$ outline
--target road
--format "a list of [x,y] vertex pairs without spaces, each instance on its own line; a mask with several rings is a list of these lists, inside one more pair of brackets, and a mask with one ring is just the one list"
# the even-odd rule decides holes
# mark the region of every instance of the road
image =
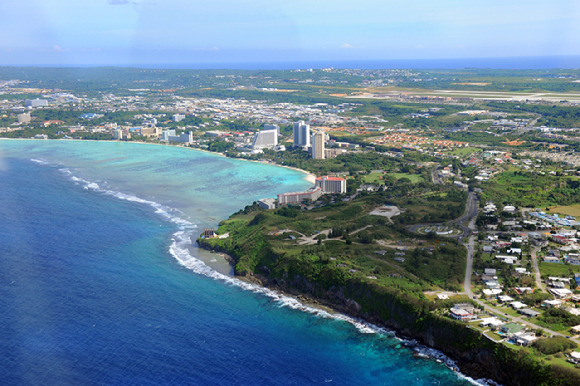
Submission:
[[[472,230],[475,230],[475,220],[478,213],[479,208],[479,204],[477,196],[474,192],[469,192],[464,213],[459,217],[449,222],[455,224],[462,229],[463,233],[462,237],[466,237],[470,235]],[[469,220],[470,224],[468,226],[462,225]],[[470,223],[473,222],[473,224]]]
[[466,294],[467,294],[469,298],[474,299],[474,295],[471,289],[471,279],[473,272],[473,261],[475,242],[475,236],[472,235],[469,239],[468,243],[464,244],[467,249],[467,258],[465,275],[464,282],[464,290]]
[[537,255],[538,250],[539,252],[539,247],[533,247],[530,252],[531,257],[532,265],[534,271],[536,283],[537,288],[538,288],[542,290],[542,292],[546,293],[547,291],[543,285],[542,284],[541,280],[541,276],[538,264]]
[[524,132],[534,129],[535,125],[537,122],[542,116],[539,114],[534,114],[537,116],[533,119],[524,127],[515,131],[515,133],[519,135],[524,134]]
[[[474,299],[474,295],[471,288],[471,279],[473,272],[473,260],[475,249],[475,235],[472,234],[465,245],[467,249],[467,258],[465,275],[464,280],[464,290],[470,299]],[[466,205],[466,212],[472,214],[469,220],[468,229],[471,230],[476,230],[476,221],[478,210],[477,205],[476,208],[475,213],[469,211],[469,208],[468,208],[471,197],[476,195],[472,192],[470,192],[470,196],[468,200],[468,205]],[[475,199],[476,203],[477,201],[476,197]]]
[[431,171],[432,182],[435,184],[437,184],[441,183],[440,179],[439,178],[437,170],[437,167],[434,167]]
[[[449,224],[453,225],[461,229],[463,233],[458,237],[463,238],[468,237],[471,233],[471,229],[475,230],[475,220],[478,212],[479,206],[477,195],[473,192],[469,192],[464,213],[459,217],[453,220],[449,221]],[[428,223],[424,224],[415,224],[408,227],[408,231],[415,232],[420,228],[428,226],[446,225],[443,223]],[[468,227],[463,224],[468,221],[473,221],[473,228],[471,225]]]

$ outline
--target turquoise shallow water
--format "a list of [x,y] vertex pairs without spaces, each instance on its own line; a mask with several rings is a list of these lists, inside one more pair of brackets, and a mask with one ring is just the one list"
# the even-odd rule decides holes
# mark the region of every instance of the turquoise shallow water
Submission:
[[312,185],[304,180],[304,173],[284,168],[253,162],[243,162],[218,155],[184,148],[136,143],[132,144],[112,142],[66,141],[1,141],[0,150],[6,156],[17,154],[67,168],[76,176],[97,183],[100,187],[129,194],[135,194],[142,198],[163,203],[183,212],[188,219],[205,223],[217,222],[255,200],[266,197],[276,197],[276,193],[303,189]]
[[370,333],[371,329],[309,309],[290,299],[243,283],[219,273],[197,259],[199,251],[190,248],[189,238],[253,201],[283,191],[303,189],[309,186],[300,172],[272,166],[229,159],[192,150],[148,145],[98,142],[0,141],[0,332],[0,383],[5,384],[370,384],[463,384],[469,383],[436,361],[413,357],[413,351],[388,334]]

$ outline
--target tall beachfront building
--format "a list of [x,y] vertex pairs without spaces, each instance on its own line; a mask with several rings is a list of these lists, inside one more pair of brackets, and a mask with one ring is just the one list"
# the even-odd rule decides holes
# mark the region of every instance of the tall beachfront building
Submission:
[[270,130],[262,130],[255,133],[252,145],[252,149],[273,148],[278,144],[278,130],[274,128]]
[[312,136],[311,138],[312,142],[312,158],[315,159],[325,159],[325,136],[326,136],[324,132],[315,132]]
[[338,193],[342,194],[346,193],[346,181],[344,178],[327,176],[316,178],[316,187],[320,187],[323,193]]
[[293,123],[293,145],[296,147],[306,147],[310,146],[310,126],[303,121]]

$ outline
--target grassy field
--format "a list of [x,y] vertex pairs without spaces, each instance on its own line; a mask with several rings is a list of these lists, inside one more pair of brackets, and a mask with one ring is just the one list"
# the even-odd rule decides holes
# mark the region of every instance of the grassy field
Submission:
[[[220,224],[219,234],[231,233],[228,239],[211,240],[211,244],[219,244],[225,250],[235,249],[240,259],[235,268],[241,273],[267,265],[271,270],[291,270],[299,266],[311,273],[313,281],[325,272],[331,272],[365,281],[369,280],[382,285],[421,294],[424,290],[445,288],[459,291],[465,268],[465,248],[450,241],[433,240],[433,247],[422,241],[420,247],[402,253],[384,246],[394,240],[415,246],[419,243],[414,236],[407,233],[397,216],[395,224],[390,224],[384,217],[369,214],[372,210],[385,203],[379,193],[348,202],[305,211],[298,208],[284,208],[268,211],[254,209],[248,213],[235,215]],[[414,218],[422,221],[425,215],[436,216],[435,206],[414,197],[412,202],[406,204],[406,215],[412,214]],[[443,207],[459,204],[444,200],[436,202]],[[396,253],[402,254],[404,262],[395,262]]]
[[563,206],[558,206],[550,208],[550,211],[556,213],[578,217],[580,217],[580,204],[573,204],[575,205]]
[[484,194],[488,200],[498,203],[509,203],[513,205],[524,207],[540,207],[553,206],[559,203],[568,203],[580,200],[578,193],[577,183],[574,178],[560,176],[542,175],[510,169],[500,174],[491,180],[483,184]]
[[549,276],[561,276],[568,277],[575,273],[580,273],[580,266],[570,265],[559,263],[555,263],[539,262],[539,266],[540,272],[542,276],[546,275]]
[[418,174],[400,173],[380,173],[374,172],[376,173],[371,173],[363,177],[363,181],[366,183],[378,183],[382,184],[384,179],[380,178],[387,175],[392,177],[396,180],[403,178],[407,178],[413,183],[418,183],[423,181],[422,176]]
[[462,156],[462,157],[470,155],[474,153],[478,153],[482,152],[482,149],[478,148],[470,147],[466,147],[462,148],[456,148],[452,150],[449,154],[458,156]]
[[393,177],[398,180],[398,179],[405,178],[409,179],[412,183],[418,183],[422,181],[424,181],[423,180],[422,176],[417,174],[399,173],[389,173],[389,175]]

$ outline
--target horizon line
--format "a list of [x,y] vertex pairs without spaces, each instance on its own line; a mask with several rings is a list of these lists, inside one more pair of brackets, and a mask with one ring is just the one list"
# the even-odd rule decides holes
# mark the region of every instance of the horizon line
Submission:
[[[497,57],[470,57],[436,58],[394,59],[325,59],[303,60],[277,60],[243,61],[165,62],[115,63],[80,63],[0,64],[0,68],[4,67],[58,68],[131,68],[183,70],[288,70],[333,68],[338,69],[357,69],[353,64],[377,65],[381,63],[385,64],[389,63],[403,65],[399,67],[364,67],[360,69],[398,69],[402,68],[409,69],[491,69],[520,70],[531,69],[580,69],[580,54],[578,55],[552,55]],[[446,65],[442,67],[432,66],[436,63]],[[526,65],[523,61],[536,60]],[[538,64],[538,60],[547,62]],[[351,66],[343,67],[344,63]],[[461,61],[466,62],[460,65]],[[429,67],[424,64],[431,64]],[[456,62],[454,67],[452,62]]]

